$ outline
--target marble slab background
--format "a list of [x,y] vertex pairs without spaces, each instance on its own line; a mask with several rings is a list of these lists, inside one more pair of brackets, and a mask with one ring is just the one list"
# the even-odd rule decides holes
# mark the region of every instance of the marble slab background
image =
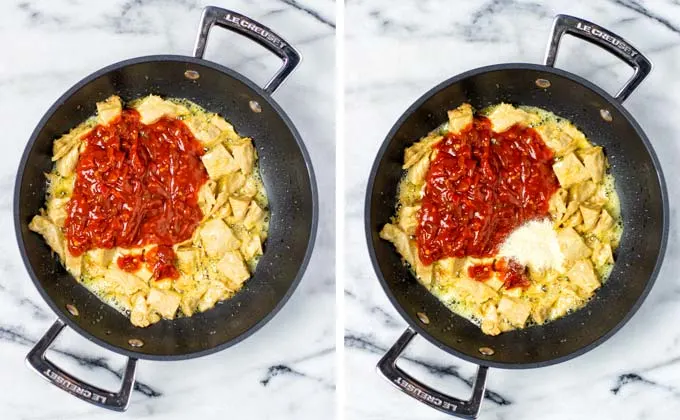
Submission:
[[[660,159],[669,187],[672,228],[665,263],[654,288],[637,315],[612,339],[586,355],[557,366],[527,371],[490,370],[486,395],[480,419],[564,420],[581,419],[616,420],[679,418],[680,406],[680,299],[678,231],[678,187],[680,148],[680,121],[677,117],[680,89],[677,75],[680,70],[680,3],[673,1],[642,2],[627,0],[558,0],[547,2],[521,0],[464,1],[426,0],[421,1],[347,0],[346,5],[345,188],[345,246],[346,276],[345,280],[346,420],[444,419],[449,417],[417,403],[391,386],[374,372],[377,361],[407,327],[381,290],[367,254],[363,224],[364,193],[371,164],[387,132],[409,105],[437,83],[468,69],[504,62],[541,63],[554,14],[573,14],[614,30],[650,57],[655,69],[625,104],[649,136]],[[442,352],[418,337],[400,365],[420,379],[458,397],[468,397],[474,367]],[[556,66],[581,75],[614,93],[633,71],[609,54],[573,38],[563,40]]]
[[[325,419],[333,412],[335,384],[334,271],[334,61],[335,3],[331,0],[214,1],[192,0],[25,1],[3,0],[0,18],[0,122],[3,151],[0,155],[0,362],[0,420],[76,419],[99,420],[116,418],[153,419],[220,418],[243,419]],[[319,231],[314,255],[298,290],[279,314],[259,332],[237,346],[211,356],[183,362],[139,362],[138,381],[128,413],[119,414],[89,406],[46,383],[24,365],[23,360],[29,349],[56,318],[42,301],[26,273],[16,247],[11,210],[13,185],[20,155],[35,125],[53,102],[74,83],[105,65],[132,57],[155,54],[191,54],[202,7],[209,4],[230,8],[260,21],[276,31],[302,52],[305,61],[273,96],[298,127],[313,160],[321,198]],[[70,330],[63,333],[50,356],[69,371],[100,386],[116,390],[125,358],[98,348]],[[280,61],[262,48],[225,31],[213,30],[205,57],[228,66],[262,84],[277,70]]]

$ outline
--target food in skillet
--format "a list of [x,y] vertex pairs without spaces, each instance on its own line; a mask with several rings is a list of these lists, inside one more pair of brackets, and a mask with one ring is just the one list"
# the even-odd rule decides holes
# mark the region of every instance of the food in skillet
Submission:
[[53,143],[54,168],[49,174],[45,208],[29,224],[30,229],[42,235],[66,268],[76,279],[105,302],[127,315],[135,326],[144,327],[164,319],[186,316],[212,308],[216,303],[234,295],[255,270],[268,230],[268,203],[257,165],[257,156],[251,139],[239,136],[231,125],[218,115],[211,113],[186,100],[164,99],[152,95],[131,102],[125,110],[119,97],[113,96],[97,104],[98,115],[90,118]]
[[590,143],[584,135],[568,121],[542,109],[504,104],[492,106],[476,114],[468,103],[448,112],[449,122],[406,149],[404,159],[405,174],[400,183],[397,209],[392,221],[384,226],[380,233],[381,238],[392,242],[421,284],[456,313],[479,325],[483,332],[490,335],[552,321],[583,306],[607,278],[613,266],[614,257],[622,232],[618,198],[603,149]]

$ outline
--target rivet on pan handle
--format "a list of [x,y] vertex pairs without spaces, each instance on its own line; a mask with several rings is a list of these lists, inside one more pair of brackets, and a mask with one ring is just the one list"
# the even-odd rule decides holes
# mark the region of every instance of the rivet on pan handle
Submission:
[[54,385],[71,394],[87,402],[100,407],[116,411],[125,411],[128,406],[135,379],[136,365],[137,359],[129,358],[123,376],[121,388],[116,393],[98,388],[83,381],[65,372],[45,357],[47,350],[66,325],[59,318],[55,322],[29,353],[26,359],[27,364],[44,378]]
[[265,86],[264,90],[271,95],[290,74],[301,61],[301,55],[286,41],[267,27],[248,17],[232,11],[212,6],[206,6],[203,11],[198,34],[194,50],[194,57],[203,58],[210,29],[214,24],[242,35],[256,42],[283,59],[283,65],[279,70]]
[[478,366],[477,375],[473,384],[473,392],[470,400],[462,400],[444,394],[425,385],[412,377],[398,367],[396,363],[398,359],[412,339],[416,336],[416,332],[409,327],[379,362],[377,366],[380,373],[396,387],[410,396],[431,407],[452,416],[468,419],[476,419],[479,413],[485,390],[488,367],[484,366]]
[[554,20],[545,60],[545,65],[554,67],[560,41],[562,36],[567,33],[594,44],[612,53],[635,69],[633,76],[628,80],[614,98],[622,103],[636,88],[651,71],[652,63],[641,53],[628,42],[618,35],[600,26],[579,18],[567,15],[557,15]]

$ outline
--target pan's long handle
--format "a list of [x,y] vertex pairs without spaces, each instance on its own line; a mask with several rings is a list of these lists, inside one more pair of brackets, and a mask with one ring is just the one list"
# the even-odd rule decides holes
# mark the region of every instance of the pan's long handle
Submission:
[[485,391],[486,379],[488,368],[484,366],[479,366],[473,386],[473,392],[470,400],[462,400],[444,394],[425,385],[412,377],[398,367],[396,363],[398,359],[412,339],[416,336],[416,332],[410,328],[408,328],[379,362],[377,368],[381,374],[400,390],[423,403],[446,414],[467,419],[476,419],[480,410]]
[[299,52],[277,34],[267,27],[241,14],[222,8],[211,6],[206,6],[203,11],[198,34],[194,50],[194,57],[203,58],[209,33],[213,25],[217,25],[240,34],[256,42],[278,56],[283,60],[283,65],[263,89],[271,95],[279,86],[294,70],[301,60]]
[[625,84],[615,96],[616,100],[623,102],[635,89],[651,71],[652,63],[638,50],[620,36],[600,26],[579,18],[567,15],[557,15],[554,20],[545,60],[545,65],[554,67],[561,37],[567,33],[594,44],[614,54],[634,69],[634,74]]
[[94,405],[116,411],[125,411],[128,406],[131,394],[135,381],[136,365],[137,359],[129,358],[123,376],[120,390],[114,393],[89,384],[64,371],[45,357],[47,350],[66,325],[58,318],[55,322],[29,353],[26,359],[27,364],[44,378],[59,388],[85,401]]

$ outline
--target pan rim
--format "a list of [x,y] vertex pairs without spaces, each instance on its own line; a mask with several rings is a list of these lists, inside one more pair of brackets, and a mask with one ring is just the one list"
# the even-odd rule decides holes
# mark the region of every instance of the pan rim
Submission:
[[[669,229],[669,204],[667,187],[660,163],[648,138],[633,116],[617,101],[608,93],[593,83],[575,74],[553,67],[530,63],[504,63],[480,67],[466,71],[443,81],[430,89],[409,106],[393,125],[379,148],[372,166],[366,188],[364,211],[364,226],[368,250],[372,265],[381,286],[392,305],[409,326],[433,345],[454,356],[477,365],[503,369],[530,369],[544,367],[564,362],[584,354],[604,343],[623,327],[637,312],[650,292],[659,274],[666,251]],[[400,305],[381,271],[372,241],[371,212],[372,193],[379,166],[383,159],[386,150],[398,130],[412,113],[440,91],[467,78],[481,74],[500,70],[532,70],[550,73],[571,80],[595,92],[623,115],[638,135],[649,155],[657,175],[662,203],[662,233],[660,245],[654,268],[643,290],[626,315],[604,334],[587,345],[562,356],[531,363],[515,363],[499,362],[469,355],[443,344],[426,331],[416,320],[411,318],[404,308]]]
[[[296,127],[282,108],[268,93],[254,82],[243,75],[218,63],[190,56],[165,54],[142,56],[123,60],[104,67],[81,79],[61,95],[50,107],[41,118],[30,136],[20,160],[15,181],[13,197],[13,213],[15,233],[22,260],[31,280],[42,298],[57,316],[69,327],[88,340],[106,349],[129,358],[160,361],[171,361],[191,359],[209,355],[226,349],[249,337],[259,330],[277,314],[288,301],[297,288],[305,273],[313,252],[318,230],[319,204],[317,183],[310,156]],[[287,291],[268,314],[259,320],[246,331],[232,339],[211,348],[189,353],[164,355],[143,353],[111,344],[95,336],[72,320],[65,309],[58,306],[43,288],[29,260],[22,236],[22,222],[19,216],[19,204],[21,183],[30,153],[40,132],[63,102],[88,83],[105,74],[124,67],[153,61],[158,62],[177,62],[195,64],[210,68],[238,80],[254,91],[275,110],[293,136],[302,154],[310,181],[312,208],[310,238],[301,264]]]

